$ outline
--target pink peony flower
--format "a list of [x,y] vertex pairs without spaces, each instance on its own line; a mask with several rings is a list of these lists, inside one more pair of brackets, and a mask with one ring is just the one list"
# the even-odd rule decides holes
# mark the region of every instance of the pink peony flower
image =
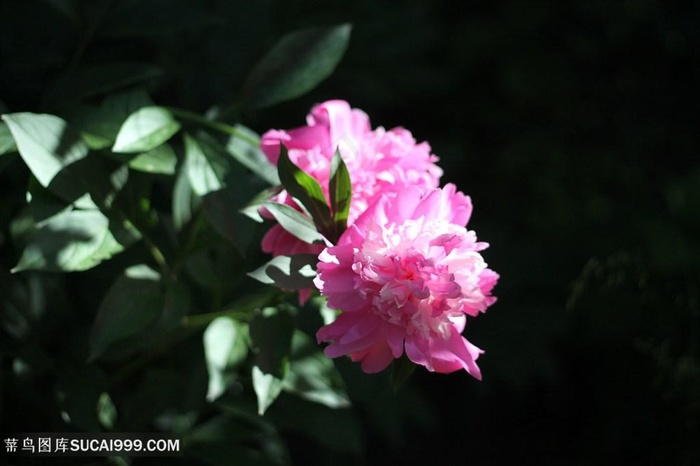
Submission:
[[482,378],[475,361],[482,351],[461,336],[468,315],[473,316],[485,311],[497,299],[490,294],[499,276],[487,267],[479,251],[488,247],[487,243],[477,242],[475,233],[465,228],[472,211],[471,199],[458,191],[450,183],[442,189],[403,188],[392,195],[383,195],[346,230],[335,246],[325,248],[320,254],[315,284],[327,300],[329,307],[342,311],[334,322],[321,328],[316,335],[319,342],[331,342],[324,352],[330,357],[349,355],[355,361],[360,361],[363,371],[370,373],[381,371],[405,352],[411,361],[433,371],[445,373],[463,369],[476,378]]
[[[352,224],[379,196],[399,190],[406,186],[415,186],[421,189],[430,189],[438,186],[442,170],[434,164],[438,158],[430,153],[430,146],[425,142],[417,144],[409,131],[401,128],[386,130],[380,127],[372,131],[368,116],[360,110],[351,108],[346,101],[334,100],[314,106],[307,118],[307,126],[289,130],[271,130],[262,135],[261,148],[271,162],[277,164],[281,142],[287,147],[290,159],[303,170],[318,180],[328,201],[328,187],[331,159],[338,148],[351,176],[352,196],[348,224]],[[285,231],[280,225],[274,225],[261,241],[263,250],[276,256],[303,253],[319,253],[324,246],[306,244]],[[284,190],[272,200],[288,204],[300,210]]]

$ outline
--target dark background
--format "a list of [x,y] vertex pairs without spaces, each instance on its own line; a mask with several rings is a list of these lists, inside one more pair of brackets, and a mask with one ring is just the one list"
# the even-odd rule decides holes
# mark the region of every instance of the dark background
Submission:
[[[441,160],[445,182],[453,182],[471,197],[476,208],[469,227],[492,246],[484,254],[489,266],[502,275],[495,292],[500,301],[466,328],[465,336],[486,351],[479,361],[485,379],[479,383],[465,374],[439,375],[420,370],[395,394],[384,376],[354,376],[350,388],[364,434],[362,455],[341,454],[290,433],[284,435],[294,464],[417,464],[450,460],[475,465],[624,465],[700,465],[700,165],[698,161],[700,8],[696,2],[626,1],[468,2],[408,1],[140,1],[4,1],[0,5],[0,98],[10,111],[52,111],[45,98],[46,89],[76,58],[76,51],[85,43],[80,65],[125,60],[156,65],[164,72],[147,84],[155,102],[201,112],[230,100],[257,59],[285,32],[304,27],[352,22],[354,26],[349,50],[334,75],[312,92],[296,100],[239,116],[254,131],[300,126],[312,104],[336,97],[368,112],[374,126],[405,126],[420,141],[427,140]],[[3,196],[17,188],[5,178]],[[341,362],[346,372],[358,369]]]

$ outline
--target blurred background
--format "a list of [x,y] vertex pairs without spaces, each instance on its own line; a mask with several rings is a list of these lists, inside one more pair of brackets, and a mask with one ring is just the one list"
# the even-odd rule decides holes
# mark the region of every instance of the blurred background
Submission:
[[[254,131],[301,126],[312,104],[338,97],[367,112],[374,126],[404,126],[420,141],[429,141],[445,172],[444,179],[471,196],[475,207],[470,227],[491,246],[484,254],[489,266],[502,276],[494,292],[499,300],[487,313],[469,323],[464,335],[486,353],[478,360],[485,378],[479,383],[465,374],[439,375],[419,370],[395,393],[385,374],[360,377],[358,368],[341,360],[355,408],[350,419],[361,431],[352,446],[324,444],[285,427],[284,416],[278,425],[293,464],[423,464],[429,461],[458,461],[473,465],[537,464],[542,465],[700,465],[700,176],[698,86],[700,82],[700,6],[694,1],[497,1],[484,4],[420,0],[376,2],[366,1],[95,0],[4,0],[0,6],[0,98],[9,112],[51,110],[49,86],[79,57],[80,65],[126,61],[152,66],[160,71],[146,82],[154,102],[203,113],[231,99],[258,58],[284,33],[304,27],[352,22],[352,37],[347,54],[332,76],[312,92],[293,101],[238,116]],[[4,199],[20,199],[25,188],[5,175],[0,191]],[[0,257],[4,276],[17,254],[6,249]],[[13,204],[7,202],[0,214],[9,218]],[[343,432],[331,417],[326,429]]]

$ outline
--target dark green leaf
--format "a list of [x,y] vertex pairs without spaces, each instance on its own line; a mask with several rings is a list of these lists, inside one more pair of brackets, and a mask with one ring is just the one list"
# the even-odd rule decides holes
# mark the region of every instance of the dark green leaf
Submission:
[[272,374],[281,379],[286,375],[288,361],[291,349],[291,344],[294,327],[294,318],[289,309],[281,307],[267,307],[258,311],[250,323],[250,335],[252,348],[255,354],[254,364],[267,374]]
[[60,407],[65,414],[63,420],[73,428],[88,431],[95,431],[100,429],[97,409],[101,392],[106,389],[108,382],[106,375],[95,366],[75,365],[71,364],[63,367],[58,377],[58,391],[64,395],[60,400]]
[[294,329],[294,318],[287,310],[283,309],[268,307],[259,312],[250,323],[250,335],[252,348],[255,353],[254,366],[252,372],[253,385],[258,399],[258,412],[261,416],[265,411],[279,395],[282,389],[283,380],[287,374],[289,367],[289,356],[291,349],[291,342]]
[[316,275],[315,268],[318,261],[318,256],[311,254],[299,254],[291,256],[279,256],[275,257],[264,265],[254,271],[249,273],[248,275],[263,283],[273,285],[283,289],[296,290],[309,288],[313,288],[313,279]]
[[90,269],[105,260],[122,251],[140,236],[129,224],[111,226],[107,217],[97,210],[74,210],[60,213],[38,224],[36,232],[30,238],[13,272],[28,270],[67,271],[77,271]]
[[350,409],[334,409],[293,396],[285,396],[280,399],[273,410],[265,417],[284,430],[289,430],[299,435],[305,436],[313,441],[336,450],[358,454],[362,453],[363,441],[362,426],[355,411]]
[[165,143],[153,149],[138,155],[129,161],[129,167],[135,170],[150,173],[154,173],[171,175],[175,173],[175,169],[177,162],[177,156],[169,144]]
[[341,408],[350,406],[349,398],[346,392],[343,381],[332,360],[323,354],[316,343],[309,336],[296,329],[293,335],[290,369],[284,381],[284,390],[298,395],[310,401],[322,404],[331,408]]
[[162,74],[160,69],[152,66],[138,63],[117,63],[113,62],[108,64],[86,67],[67,73],[57,80],[54,86],[48,91],[45,99],[48,106],[54,106],[66,102],[77,102],[89,97],[100,95],[155,78]]
[[76,132],[70,130],[64,120],[54,115],[26,113],[16,113],[3,116],[16,143],[21,156],[29,168],[42,185],[46,187],[63,168],[85,157],[89,149]]
[[79,24],[80,18],[78,3],[79,0],[45,0],[48,4],[52,6],[55,10],[59,12],[69,19],[75,24]]
[[226,146],[226,150],[240,163],[257,175],[272,185],[277,185],[280,183],[275,166],[268,160],[266,156],[260,149],[260,138],[256,133],[240,124],[235,126],[238,135],[231,136]]
[[17,148],[11,133],[6,123],[0,120],[0,156],[17,150]]
[[89,359],[94,360],[104,355],[113,344],[133,337],[158,318],[163,309],[164,299],[160,284],[160,275],[145,265],[139,265],[128,268],[116,281],[110,289],[99,308],[91,331],[89,340],[90,346]]
[[151,106],[142,108],[130,115],[121,127],[117,136],[112,151],[119,153],[132,153],[149,151],[161,145],[173,136],[180,128],[179,124],[168,110],[160,107]]
[[403,383],[412,375],[417,365],[411,361],[407,356],[403,355],[402,357],[394,360],[392,366],[392,382],[394,390],[398,390]]
[[317,180],[306,173],[297,166],[290,160],[285,146],[281,143],[280,148],[280,156],[278,162],[278,169],[279,177],[284,188],[308,210],[319,232],[325,236],[331,236],[333,223],[331,218],[331,214],[322,189]]
[[198,3],[187,0],[171,0],[125,1],[116,2],[114,8],[98,31],[99,35],[113,37],[168,36],[190,30],[225,24],[226,20],[213,14]]
[[347,221],[351,202],[352,192],[352,186],[348,170],[340,154],[339,150],[336,150],[331,162],[330,178],[329,183],[330,206],[333,218],[335,231],[335,237],[331,239],[334,244],[337,240],[347,227]]
[[278,436],[273,427],[262,418],[240,408],[238,403],[235,409],[225,406],[226,412],[203,422],[194,427],[191,431],[187,432],[183,440],[185,445],[184,451],[187,456],[198,460],[197,464],[204,464],[214,466],[229,464],[234,457],[236,466],[278,466],[282,464],[289,464],[284,443]]
[[322,81],[331,75],[342,58],[348,46],[351,29],[351,25],[345,24],[339,26],[308,29],[294,32],[283,37],[261,60],[250,73],[243,87],[243,101],[247,106],[255,108],[265,107],[301,96],[315,87]]
[[309,244],[323,241],[322,237],[318,232],[313,222],[307,216],[295,209],[285,204],[270,202],[262,204],[273,216],[285,230],[299,239]]

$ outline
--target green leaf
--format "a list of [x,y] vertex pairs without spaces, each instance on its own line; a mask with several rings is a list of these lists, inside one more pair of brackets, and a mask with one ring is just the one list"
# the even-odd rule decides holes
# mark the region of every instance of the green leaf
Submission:
[[85,157],[89,149],[76,132],[70,130],[64,120],[54,115],[26,113],[7,114],[2,117],[8,126],[23,159],[31,171],[43,186],[47,187],[54,177],[65,167]]
[[351,27],[348,23],[340,26],[307,29],[290,33],[282,38],[261,60],[250,73],[243,87],[243,103],[253,108],[265,107],[298,97],[311,90],[332,74],[347,49],[350,37]]
[[355,411],[350,409],[334,409],[293,396],[288,396],[280,399],[273,410],[268,413],[266,418],[281,430],[293,432],[306,437],[314,442],[342,452],[346,452],[361,455],[363,448],[363,432],[361,424]]
[[258,403],[258,414],[263,415],[266,411],[282,392],[283,380],[271,374],[263,373],[257,365],[252,368],[252,377],[253,387],[257,397]]
[[220,152],[216,150],[210,145],[187,134],[184,135],[185,148],[185,161],[183,169],[187,174],[192,191],[199,196],[203,196],[211,192],[221,190],[225,185],[224,179],[228,170],[228,161]]
[[109,349],[111,345],[133,337],[154,322],[162,312],[164,299],[160,284],[160,275],[145,265],[138,265],[129,268],[115,282],[110,289],[99,307],[89,338],[89,360],[93,361],[103,356]]
[[261,416],[265,411],[281,393],[283,381],[288,372],[292,337],[294,329],[294,319],[288,309],[267,307],[255,315],[250,324],[250,335],[252,348],[255,353],[254,366],[252,370],[253,385],[258,399],[258,412]]
[[332,360],[325,356],[314,341],[308,335],[296,329],[293,333],[290,369],[284,380],[284,390],[298,395],[307,400],[325,405],[331,408],[339,408],[350,407],[350,402],[343,381]]
[[2,155],[16,151],[17,149],[15,142],[9,129],[6,123],[0,120],[0,155]]
[[107,211],[111,206],[118,193],[123,189],[129,178],[129,172],[128,167],[102,155],[92,152],[82,159],[66,167],[55,176],[48,187],[48,189],[69,203],[73,203],[77,200],[86,198],[94,203],[90,205],[84,203],[76,204],[76,207],[87,209],[100,207]]
[[129,167],[135,170],[144,172],[170,175],[175,173],[175,168],[177,164],[177,157],[170,144],[164,143],[154,149],[138,155],[129,161]]
[[201,204],[201,198],[194,193],[188,179],[188,171],[182,165],[178,173],[173,187],[172,202],[172,212],[173,222],[177,230],[180,230],[192,219],[193,213]]
[[336,150],[331,162],[330,178],[329,183],[330,207],[333,217],[335,237],[330,239],[335,244],[338,239],[346,229],[352,194],[352,186],[348,170],[340,154],[339,150]]
[[392,383],[394,390],[398,390],[403,383],[412,375],[417,365],[411,361],[405,354],[402,357],[394,360],[392,364],[392,374],[391,372]]
[[193,193],[202,198],[207,218],[216,231],[233,243],[240,254],[245,256],[250,250],[251,242],[259,240],[259,233],[255,231],[257,226],[245,221],[238,211],[254,194],[259,188],[259,180],[251,176],[247,169],[233,159],[221,144],[205,133],[200,133],[195,137],[185,135],[185,162],[182,168],[187,174]]
[[106,388],[109,382],[105,374],[95,366],[89,366],[82,364],[72,364],[64,360],[60,372],[56,374],[57,379],[55,388],[57,392],[62,394],[59,402],[64,420],[71,428],[86,431],[100,431],[100,425],[96,409],[100,395]]
[[37,229],[31,237],[23,251],[18,264],[12,271],[17,272],[25,270],[64,271],[78,271],[90,269],[105,260],[122,251],[129,245],[139,238],[139,233],[128,224],[111,226],[107,217],[97,210],[74,210],[61,212],[38,224]]
[[283,289],[296,290],[310,288],[314,288],[313,279],[316,275],[315,268],[318,261],[318,256],[311,254],[300,254],[291,256],[277,256],[262,266],[252,272],[248,273],[249,276],[265,284],[273,285]]
[[237,161],[257,175],[272,185],[277,185],[280,183],[276,168],[267,158],[260,148],[260,139],[258,135],[247,127],[239,124],[235,126],[237,135],[231,136],[227,142],[226,149]]
[[262,223],[264,219],[259,212],[260,207],[274,196],[278,194],[282,191],[282,187],[279,185],[268,188],[255,195],[244,207],[239,210],[239,212],[257,222]]
[[218,401],[216,407],[221,407],[226,412],[204,420],[186,433],[183,439],[185,455],[189,458],[194,458],[199,464],[215,466],[229,464],[235,459],[235,466],[278,466],[290,463],[286,449],[285,443],[278,435],[273,426],[268,423],[262,418],[240,408],[240,403],[234,409],[230,405],[224,406]]
[[69,120],[72,125],[81,132],[82,136],[91,148],[97,150],[111,147],[114,143],[121,127],[129,116],[142,108],[155,105],[143,88],[135,88],[107,96],[102,103],[99,108],[84,106]]
[[149,151],[154,149],[168,140],[180,129],[180,125],[169,111],[161,107],[152,106],[142,108],[130,115],[121,127],[117,136],[112,151],[119,153],[132,153]]
[[250,323],[249,329],[252,348],[255,354],[254,364],[265,373],[270,373],[281,379],[285,376],[288,366],[288,361],[291,349],[291,344],[295,321],[290,309],[281,306],[279,307],[266,307],[261,310],[257,311]]
[[285,204],[270,202],[262,204],[273,216],[285,230],[299,239],[309,244],[323,241],[323,237],[318,232],[312,221],[306,216],[297,210]]
[[293,163],[289,158],[287,148],[282,144],[280,144],[280,156],[278,162],[278,169],[279,177],[284,188],[306,208],[310,214],[317,228],[318,232],[327,237],[331,236],[333,223],[331,218],[331,214],[322,189],[318,181],[306,173]]
[[204,349],[209,379],[207,395],[207,400],[212,401],[219,397],[226,389],[230,380],[226,376],[227,369],[236,366],[244,360],[248,353],[247,336],[247,326],[228,317],[219,317],[208,325],[203,335]]
[[108,393],[104,392],[99,395],[96,408],[98,420],[103,428],[110,430],[114,428],[117,418],[117,410],[111,398]]
[[53,87],[48,90],[45,99],[45,105],[50,106],[56,106],[66,102],[77,102],[87,98],[107,93],[153,79],[161,75],[162,71],[158,68],[152,66],[139,63],[124,62],[118,63],[112,62],[107,64],[84,67],[67,73],[57,79]]

